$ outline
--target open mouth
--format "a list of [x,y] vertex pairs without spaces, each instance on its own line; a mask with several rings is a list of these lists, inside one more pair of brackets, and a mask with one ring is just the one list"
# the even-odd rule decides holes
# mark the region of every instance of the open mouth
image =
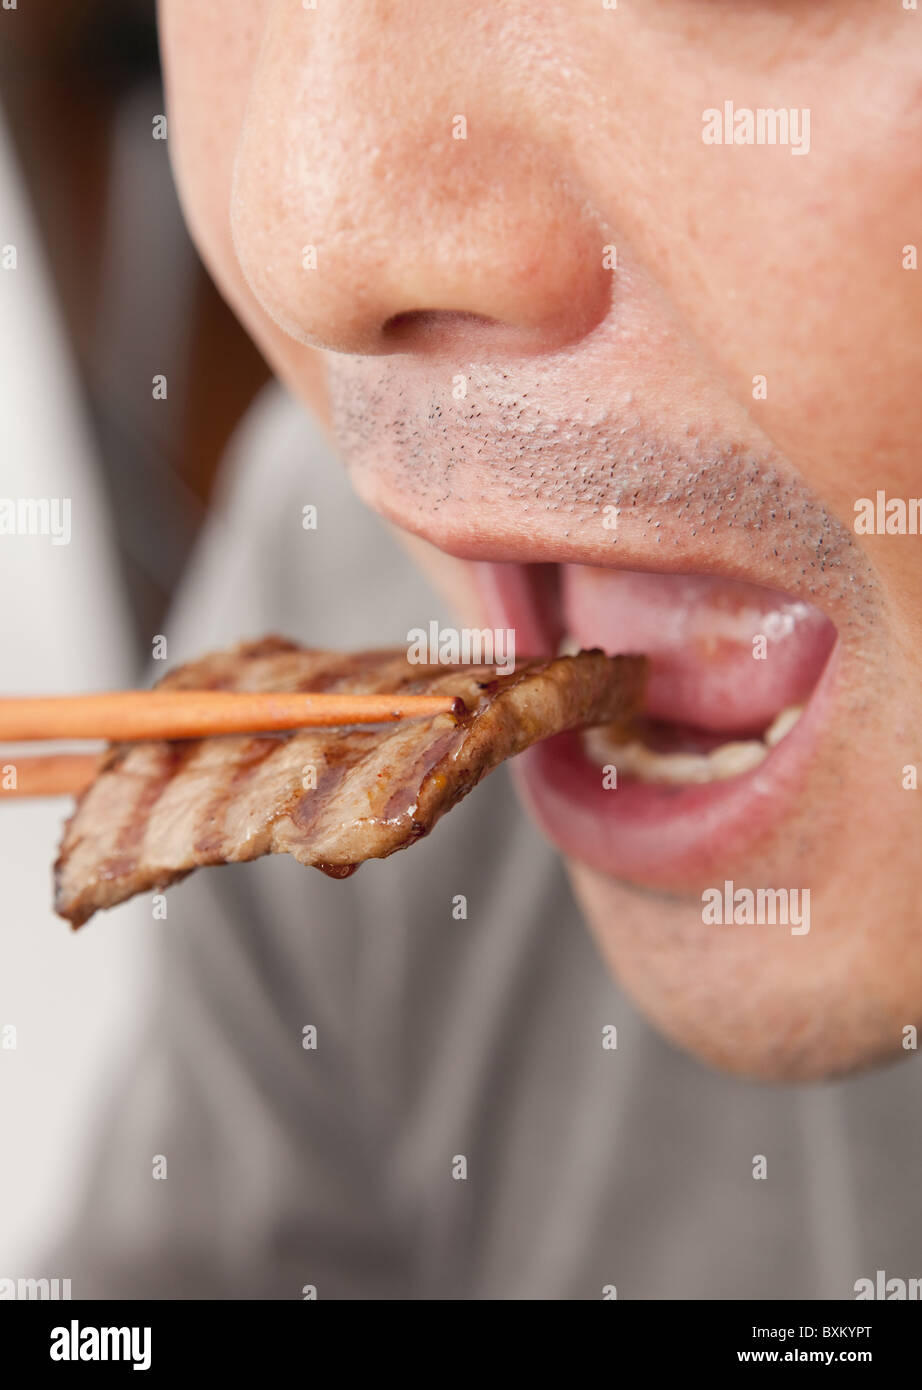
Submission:
[[676,888],[726,868],[731,855],[744,851],[784,819],[812,758],[835,666],[836,626],[807,601],[761,586],[715,575],[637,573],[580,565],[478,564],[478,579],[493,625],[515,628],[518,653],[535,655],[571,647],[600,647],[610,654],[645,652],[651,664],[642,717],[630,726],[597,729],[553,739],[517,759],[516,770],[527,800],[545,832],[568,855],[615,877]]

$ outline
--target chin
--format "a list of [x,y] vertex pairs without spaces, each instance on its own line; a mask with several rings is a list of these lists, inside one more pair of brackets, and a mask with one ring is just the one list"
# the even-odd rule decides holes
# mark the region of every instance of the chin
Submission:
[[[646,1017],[674,1044],[714,1070],[765,1082],[808,1082],[841,1076],[916,1054],[908,1044],[919,1021],[919,957],[907,922],[905,936],[878,939],[881,950],[868,952],[868,924],[853,912],[830,863],[830,891],[814,893],[810,934],[794,937],[783,924],[728,924],[716,929],[701,922],[701,904],[636,889],[570,860],[568,867],[576,896],[605,964]],[[826,925],[817,935],[816,920]]]

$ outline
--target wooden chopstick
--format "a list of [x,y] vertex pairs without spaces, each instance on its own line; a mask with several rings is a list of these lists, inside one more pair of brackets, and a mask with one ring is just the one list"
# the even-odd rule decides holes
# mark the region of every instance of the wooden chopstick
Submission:
[[285,730],[303,727],[329,727],[379,723],[451,713],[459,716],[465,712],[464,702],[452,696],[419,696],[394,694],[277,693],[197,690],[152,690],[66,696],[0,698],[0,739],[15,741],[28,740],[102,738],[112,741],[154,739],[196,739],[215,735]]
[[94,779],[101,760],[102,754],[58,754],[22,757],[0,752],[0,804],[8,797],[44,797],[80,794]]

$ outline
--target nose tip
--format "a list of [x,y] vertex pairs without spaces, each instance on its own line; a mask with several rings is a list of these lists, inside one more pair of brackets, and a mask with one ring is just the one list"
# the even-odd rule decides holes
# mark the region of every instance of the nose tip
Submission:
[[[471,201],[463,187],[436,207],[406,168],[383,180],[380,169],[355,179],[346,196],[337,196],[336,181],[316,167],[296,200],[303,213],[274,197],[271,171],[247,149],[238,160],[232,211],[233,244],[245,278],[266,314],[290,336],[306,346],[359,355],[455,351],[500,356],[551,351],[585,335],[606,315],[612,280],[603,263],[606,238],[580,212],[550,205],[546,191],[523,185],[512,192],[507,178],[502,216]],[[408,193],[394,205],[388,190],[398,180]],[[490,188],[479,191],[481,205]]]

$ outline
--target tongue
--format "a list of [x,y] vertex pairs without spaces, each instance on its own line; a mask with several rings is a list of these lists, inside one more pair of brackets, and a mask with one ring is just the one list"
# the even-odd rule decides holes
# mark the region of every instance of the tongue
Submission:
[[583,647],[601,646],[610,654],[643,652],[652,660],[644,710],[650,717],[720,732],[759,734],[784,707],[804,702],[814,688],[835,640],[835,627],[815,608],[776,591],[710,576],[637,574],[580,566],[563,566],[562,587],[564,617],[568,632]]

